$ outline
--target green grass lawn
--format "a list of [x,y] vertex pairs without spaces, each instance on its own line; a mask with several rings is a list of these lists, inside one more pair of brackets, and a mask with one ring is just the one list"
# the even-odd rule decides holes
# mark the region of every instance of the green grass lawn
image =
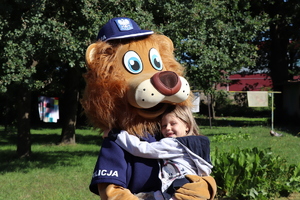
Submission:
[[231,149],[237,147],[242,148],[249,148],[258,147],[259,149],[270,148],[275,156],[279,156],[286,159],[290,164],[296,164],[300,163],[300,127],[292,126],[278,127],[274,126],[274,130],[279,133],[284,135],[281,137],[272,137],[270,134],[271,127],[269,118],[251,118],[221,117],[216,119],[212,121],[211,126],[207,118],[199,117],[196,119],[198,124],[200,124],[200,130],[201,134],[208,136],[211,142],[211,151],[213,152],[215,148],[217,148],[222,151],[227,151]]
[[33,155],[31,159],[15,159],[16,152],[15,137],[15,132],[7,133],[0,129],[0,199],[7,200],[40,200],[44,199],[51,200],[68,200],[99,199],[99,197],[91,193],[88,188],[101,143],[101,138],[96,131],[86,130],[76,130],[77,145],[58,145],[54,144],[60,139],[60,129],[54,129],[32,130],[32,149]]
[[273,137],[269,135],[270,129],[269,127],[255,126],[250,127],[212,127],[212,129],[209,127],[205,127],[201,129],[201,133],[208,136],[211,141],[211,149],[212,153],[217,147],[221,151],[226,151],[232,148],[238,147],[243,149],[248,148],[258,147],[260,149],[270,148],[272,153],[276,156],[286,159],[288,163],[292,164],[296,164],[300,163],[300,152],[299,154],[300,146],[300,137],[289,133],[285,131],[279,131],[284,135],[281,137]]
[[[2,126],[0,128],[0,199],[19,200],[23,199],[38,200],[44,199],[51,200],[65,200],[99,199],[99,197],[91,193],[88,188],[91,178],[93,170],[101,144],[102,139],[98,132],[88,129],[76,129],[76,145],[55,145],[60,137],[61,129],[35,129],[31,131],[32,135],[32,148],[33,156],[29,159],[16,159],[16,131],[11,131],[5,132]],[[238,147],[243,148],[271,148],[274,155],[285,158],[291,164],[295,164],[300,163],[300,158],[299,154],[300,146],[300,138],[298,134],[300,130],[287,128],[275,130],[285,135],[282,137],[271,137],[269,133],[270,129],[265,119],[250,120],[244,119],[222,119],[214,122],[212,127],[208,126],[204,119],[199,119],[201,123],[201,133],[208,136],[211,141],[211,152],[216,148],[222,151],[226,151],[232,148]]]

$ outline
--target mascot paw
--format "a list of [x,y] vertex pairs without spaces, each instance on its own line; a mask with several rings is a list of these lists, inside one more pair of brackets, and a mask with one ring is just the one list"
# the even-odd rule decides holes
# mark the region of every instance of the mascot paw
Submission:
[[98,188],[101,199],[102,200],[118,200],[122,199],[131,200],[139,200],[139,198],[135,196],[127,189],[117,185],[112,184],[100,183],[102,184],[98,184]]
[[188,175],[185,177],[191,181],[191,182],[184,185],[178,189],[174,195],[174,197],[178,200],[210,200],[214,199],[216,192],[217,187],[214,178],[210,176],[202,177],[194,175]]

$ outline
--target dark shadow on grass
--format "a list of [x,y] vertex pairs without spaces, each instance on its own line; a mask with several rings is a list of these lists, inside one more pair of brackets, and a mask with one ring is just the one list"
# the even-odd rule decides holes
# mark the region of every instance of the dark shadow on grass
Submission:
[[[53,169],[59,166],[76,166],[80,165],[81,158],[79,157],[86,156],[91,157],[96,159],[98,155],[103,140],[100,135],[86,135],[76,134],[76,143],[79,144],[90,145],[94,145],[99,147],[99,149],[95,151],[81,151],[80,148],[70,151],[62,151],[60,150],[48,152],[41,152],[33,151],[31,158],[18,158],[16,151],[17,135],[16,131],[10,131],[0,130],[0,144],[3,148],[6,145],[11,145],[15,146],[15,150],[4,150],[0,149],[0,174],[10,172],[15,172],[17,171],[25,173],[34,169],[43,168],[48,168]],[[32,134],[31,139],[32,145],[44,145],[55,146],[58,144],[60,137],[60,133],[54,133],[52,134]]]
[[15,144],[16,144],[17,140],[16,133],[12,132],[2,131],[1,129],[0,134],[0,145]]
[[[221,120],[223,119],[213,120],[213,119],[211,120],[212,126],[230,126],[235,127],[252,126],[261,126],[259,125],[265,126],[267,126],[271,123],[269,122],[259,120],[255,121],[256,120],[250,121],[232,120]],[[196,120],[198,125],[209,126],[210,124],[209,119],[201,119],[197,118]]]
[[[61,135],[59,134],[61,133],[53,133],[51,134],[31,134],[31,143],[34,144],[39,144],[43,145],[48,144],[59,144]],[[77,144],[97,145],[99,146],[101,145],[103,140],[101,136],[99,135],[87,135],[75,134],[75,139]],[[0,131],[0,145],[16,145],[17,141],[17,134],[16,132],[12,132]]]
[[[213,120],[212,118],[211,123],[212,127],[229,127],[227,126],[234,127],[244,127],[259,126],[263,126],[270,127],[270,131],[271,129],[271,123],[270,119],[266,120],[267,121],[255,120],[250,121],[244,120],[246,121],[236,120],[221,120],[223,119]],[[274,129],[278,132],[280,133],[282,131],[294,136],[300,137],[300,127],[293,124],[286,124],[274,123]],[[196,119],[197,124],[201,127],[202,126],[210,126],[210,124],[209,119],[197,118]],[[210,134],[212,135],[206,135],[208,136],[212,136],[216,134]],[[222,134],[226,134],[228,133],[224,133]]]
[[205,134],[205,136],[210,137],[208,136],[213,136],[224,135],[228,135],[228,133],[217,133],[215,134]]
[[5,150],[0,152],[0,174],[10,172],[19,172],[26,173],[35,169],[39,169],[43,168],[54,169],[60,166],[76,166],[80,165],[80,157],[86,156],[90,157],[97,158],[99,151],[65,151],[43,152],[34,152],[30,158],[17,158],[16,151],[9,150]]
[[[60,134],[46,134],[48,135],[42,134],[34,134],[31,136],[32,142],[32,144],[59,144],[60,140]],[[103,140],[101,136],[95,135],[87,135],[75,134],[75,139],[77,144],[96,145],[100,146],[101,145]]]
[[81,144],[94,144],[99,146],[102,145],[102,141],[103,141],[102,137],[99,135],[86,135],[76,134],[76,143]]

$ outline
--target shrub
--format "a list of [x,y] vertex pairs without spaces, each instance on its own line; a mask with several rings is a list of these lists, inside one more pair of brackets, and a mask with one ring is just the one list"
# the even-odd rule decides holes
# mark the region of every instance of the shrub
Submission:
[[271,199],[277,196],[286,196],[292,192],[299,190],[298,186],[300,183],[300,166],[293,165],[289,166],[285,160],[278,157],[272,156],[271,149],[259,150],[257,148],[240,150],[239,148],[233,149],[229,152],[220,153],[216,147],[216,151],[212,152],[213,158],[212,162],[214,166],[213,173],[212,175],[215,177],[218,187],[218,198],[237,199],[257,199],[264,200]]

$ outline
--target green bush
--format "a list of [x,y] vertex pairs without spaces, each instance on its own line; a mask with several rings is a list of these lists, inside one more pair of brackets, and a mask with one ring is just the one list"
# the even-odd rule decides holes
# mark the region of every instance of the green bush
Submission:
[[266,200],[271,199],[277,196],[286,196],[292,192],[299,191],[300,177],[300,165],[288,165],[287,162],[279,157],[273,157],[271,150],[272,149],[258,150],[258,148],[248,149],[238,149],[240,148],[233,149],[229,152],[219,152],[217,148],[212,152],[214,169],[212,174],[215,178],[218,186],[218,198],[237,199],[255,199]]

